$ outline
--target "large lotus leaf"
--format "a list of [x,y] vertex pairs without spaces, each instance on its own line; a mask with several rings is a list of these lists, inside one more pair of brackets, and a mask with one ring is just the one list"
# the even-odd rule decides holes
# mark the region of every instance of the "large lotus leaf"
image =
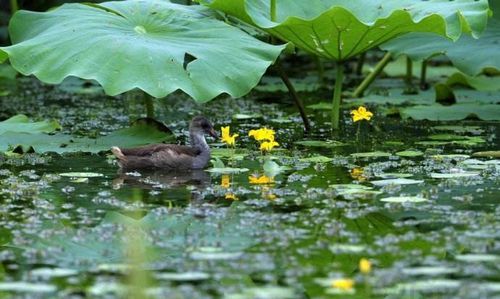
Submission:
[[54,10],[43,13],[20,11],[13,16],[9,30],[14,45],[0,49],[0,58],[7,53],[12,65],[24,75],[33,74],[44,82],[58,84],[68,75],[95,80],[101,84],[108,95],[115,95],[136,88],[141,89],[155,97],[163,97],[180,88],[199,102],[207,101],[222,93],[238,97],[247,93],[255,86],[269,65],[277,58],[283,47],[269,45],[254,38],[240,30],[214,18],[210,10],[201,6],[185,6],[163,1],[125,1],[105,2],[98,5],[66,4]]
[[484,33],[479,39],[475,39],[469,36],[462,36],[458,41],[454,42],[436,35],[428,33],[413,33],[405,35],[382,45],[381,48],[391,52],[395,55],[407,55],[413,60],[421,60],[442,54],[446,55],[458,69],[467,74],[473,76],[481,73],[484,69],[488,69],[492,68],[500,70],[500,51],[498,51],[500,40],[500,20],[492,19]]
[[171,141],[175,136],[145,123],[139,123],[129,128],[121,129],[111,133],[106,136],[99,137],[95,139],[84,137],[77,138],[66,134],[59,134],[51,135],[40,133],[36,134],[32,134],[28,132],[7,132],[0,135],[0,152],[5,152],[19,146],[26,148],[32,147],[37,153],[53,152],[58,153],[85,152],[96,153],[109,150],[111,146],[132,147],[144,145],[152,143],[158,143],[169,140]]
[[200,0],[203,4],[222,11],[263,29],[283,40],[293,42],[297,47],[319,56],[331,59],[342,60],[349,58],[401,35],[411,32],[431,32],[456,40],[463,30],[470,31],[476,36],[485,29],[489,10],[487,0],[432,0],[426,1],[404,0],[318,0],[300,1],[276,0],[276,21],[271,21],[270,10],[270,0]]

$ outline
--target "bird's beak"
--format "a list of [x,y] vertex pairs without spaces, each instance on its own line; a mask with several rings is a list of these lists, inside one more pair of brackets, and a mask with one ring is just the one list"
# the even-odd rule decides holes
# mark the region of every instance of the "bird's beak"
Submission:
[[209,135],[215,138],[218,138],[219,136],[219,135],[215,129],[213,128],[211,128],[209,132]]

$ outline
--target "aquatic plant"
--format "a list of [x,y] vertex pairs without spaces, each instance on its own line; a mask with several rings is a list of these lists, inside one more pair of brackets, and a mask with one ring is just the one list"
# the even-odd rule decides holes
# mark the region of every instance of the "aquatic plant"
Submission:
[[359,262],[359,268],[360,272],[364,274],[368,274],[370,273],[372,269],[372,265],[370,261],[368,259],[364,258],[362,258]]
[[177,90],[182,90],[198,102],[206,102],[223,93],[236,97],[244,96],[257,84],[269,65],[273,63],[284,47],[267,44],[256,39],[242,31],[219,20],[214,12],[208,8],[198,5],[188,6],[162,1],[109,1],[98,4],[66,4],[44,13],[19,11],[12,17],[9,27],[9,32],[13,45],[0,48],[0,63],[8,58],[15,69],[25,75],[34,75],[41,81],[52,84],[60,84],[68,75],[97,81],[108,95],[117,95],[133,89],[139,89],[156,98],[162,98]]
[[402,0],[376,0],[370,1],[354,0],[329,0],[295,1],[263,0],[199,0],[203,4],[238,18],[243,21],[258,27],[284,41],[293,43],[297,47],[319,57],[337,61],[337,72],[333,97],[331,121],[333,130],[339,128],[342,85],[344,77],[343,62],[353,57],[392,39],[407,33],[416,32],[431,32],[454,40],[458,39],[463,30],[468,31],[475,37],[485,29],[489,11],[487,0],[462,0],[458,1],[438,0],[424,1]]
[[221,138],[223,142],[224,142],[229,146],[234,147],[235,145],[235,139],[240,135],[236,134],[231,135],[230,132],[230,126],[225,126],[227,127],[221,127]]
[[265,128],[260,128],[262,129],[254,130],[250,130],[248,134],[248,136],[252,137],[256,140],[260,142],[260,146],[259,149],[263,152],[270,152],[274,147],[279,146],[279,143],[275,141],[275,131],[271,129]]
[[367,110],[364,106],[361,106],[357,108],[359,109],[353,110],[350,112],[352,117],[353,122],[357,122],[362,120],[366,120],[368,121],[372,118],[373,114],[373,113]]

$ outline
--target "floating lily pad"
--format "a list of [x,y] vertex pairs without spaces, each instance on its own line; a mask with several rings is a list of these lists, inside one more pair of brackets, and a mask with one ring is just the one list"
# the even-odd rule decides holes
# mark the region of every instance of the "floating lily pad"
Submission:
[[440,179],[449,179],[460,178],[475,177],[480,175],[480,173],[478,172],[457,172],[455,173],[432,173],[429,175],[433,178]]
[[300,161],[303,162],[321,163],[333,162],[333,159],[325,156],[319,155],[315,155],[317,156],[313,156],[305,158],[301,158]]
[[79,271],[73,269],[57,268],[38,268],[31,271],[30,270],[30,275],[37,277],[43,278],[45,279],[55,277],[65,277],[77,275]]
[[399,197],[388,197],[380,199],[380,200],[384,202],[397,203],[405,203],[409,202],[416,203],[428,201],[428,199],[422,197],[410,196],[401,196]]
[[100,173],[84,172],[68,172],[66,173],[60,173],[59,175],[64,177],[81,178],[90,178],[99,177],[103,177],[104,175]]
[[210,278],[210,274],[203,272],[191,272],[173,273],[169,273],[163,272],[156,275],[154,276],[157,278],[161,280],[178,281],[199,281],[206,280]]
[[213,173],[227,174],[236,173],[240,173],[247,172],[250,170],[247,168],[239,168],[226,167],[222,168],[210,168],[205,171],[207,171]]
[[409,150],[404,151],[396,152],[396,155],[403,157],[416,157],[423,156],[424,154],[423,152],[419,151]]
[[321,103],[312,104],[307,106],[307,108],[314,110],[332,110],[332,106],[331,102],[319,102]]
[[447,275],[456,273],[460,272],[458,268],[454,268],[441,266],[436,266],[438,267],[424,267],[406,268],[402,270],[403,274],[413,276],[434,276]]
[[420,184],[424,182],[423,180],[417,180],[401,178],[398,178],[394,179],[389,179],[383,180],[369,181],[374,185],[378,186],[397,185],[405,185],[416,184]]
[[391,173],[387,172],[389,173],[383,173],[377,174],[377,178],[378,177],[386,179],[404,178],[408,178],[413,176],[413,174],[407,173]]
[[9,132],[0,135],[0,151],[4,152],[20,145],[24,147],[32,147],[35,151],[40,153],[51,152],[61,153],[78,152],[85,152],[96,153],[109,150],[112,146],[129,147],[133,147],[172,140],[176,137],[169,132],[166,132],[148,124],[140,122],[128,128],[121,129],[104,136],[93,139],[85,137],[78,138],[63,134],[57,134],[53,135],[41,134],[17,133]]
[[31,122],[26,115],[19,114],[12,117],[4,121],[0,122],[0,135],[7,132],[28,133],[32,134],[43,133],[52,133],[56,131],[61,129],[60,125],[56,120],[50,121]]
[[500,158],[500,151],[484,151],[482,152],[476,152],[472,154],[472,156],[477,157],[485,157],[496,158]]
[[279,165],[279,164],[271,160],[266,160],[263,166],[263,169],[267,177],[274,177],[284,171],[290,169],[289,167]]
[[438,126],[435,126],[432,128],[438,131],[451,131],[455,133],[471,133],[476,135],[484,133],[484,129],[482,127],[478,126],[472,126],[452,125],[442,125]]
[[226,299],[285,299],[290,299],[297,298],[295,291],[291,288],[282,287],[276,286],[260,286],[257,287],[245,289],[240,293],[228,294],[223,297]]
[[353,157],[356,158],[375,158],[390,157],[391,155],[391,153],[376,151],[375,152],[371,152],[353,153],[349,155]]
[[218,148],[215,148],[211,149],[211,156],[215,158],[232,158],[236,160],[243,160],[247,155],[248,157],[248,151],[244,149]]
[[234,114],[232,117],[233,119],[238,120],[246,120],[262,118],[263,117],[262,114],[259,114],[256,113],[252,114]]
[[23,293],[51,293],[57,290],[56,286],[50,284],[25,282],[17,281],[19,282],[0,282],[0,291],[16,292]]
[[483,120],[500,120],[500,105],[484,104],[474,104],[467,103],[463,104],[456,104],[449,106],[444,106],[439,104],[427,105],[421,105],[403,108],[400,111],[402,118],[411,118],[415,120],[447,121],[458,120],[462,120],[471,117],[476,117]]
[[316,147],[331,148],[340,146],[344,146],[345,144],[341,142],[333,140],[326,141],[314,140],[301,140],[303,141],[299,141],[295,142],[295,144],[304,146],[309,147]]
[[398,284],[395,288],[391,289],[390,293],[399,292],[416,291],[433,293],[440,292],[445,292],[451,290],[457,289],[461,286],[461,282],[457,280],[443,279],[436,279],[434,280],[429,280],[417,281],[405,283]]
[[362,245],[350,244],[336,244],[329,246],[330,251],[331,251],[336,254],[343,253],[359,253],[363,252],[367,250],[367,247]]
[[464,255],[459,255],[455,256],[455,259],[460,261],[467,262],[475,263],[478,262],[500,262],[500,257],[499,255],[487,254],[462,254]]

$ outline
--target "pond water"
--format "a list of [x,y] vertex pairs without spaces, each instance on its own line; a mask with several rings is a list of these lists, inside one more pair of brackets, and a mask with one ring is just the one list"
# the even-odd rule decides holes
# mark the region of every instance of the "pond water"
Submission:
[[[311,142],[330,139],[327,113],[316,111],[313,134],[303,136],[298,115],[287,116],[294,109],[283,99],[252,95],[242,100],[218,100],[200,107],[180,95],[174,95],[158,107],[158,116],[185,142],[187,122],[194,114],[208,115],[216,126],[228,125],[239,135],[236,151],[227,150],[219,141],[212,140],[213,155],[229,166],[248,170],[229,174],[204,171],[176,173],[158,171],[121,173],[109,153],[56,155],[52,154],[3,157],[0,162],[0,297],[43,298],[123,297],[144,298],[491,298],[500,296],[500,160],[486,157],[475,157],[475,153],[499,148],[500,124],[491,122],[427,123],[377,117],[357,133],[357,125],[346,123],[344,137],[329,143]],[[64,132],[76,135],[98,136],[122,127],[141,112],[140,102],[92,95],[73,95],[23,79],[30,91],[2,98],[1,115],[7,117],[22,112],[35,119],[55,118],[62,124]],[[280,147],[263,157],[256,143],[247,136],[249,130],[264,126],[274,128]],[[360,270],[361,259],[368,259],[371,269]]]

